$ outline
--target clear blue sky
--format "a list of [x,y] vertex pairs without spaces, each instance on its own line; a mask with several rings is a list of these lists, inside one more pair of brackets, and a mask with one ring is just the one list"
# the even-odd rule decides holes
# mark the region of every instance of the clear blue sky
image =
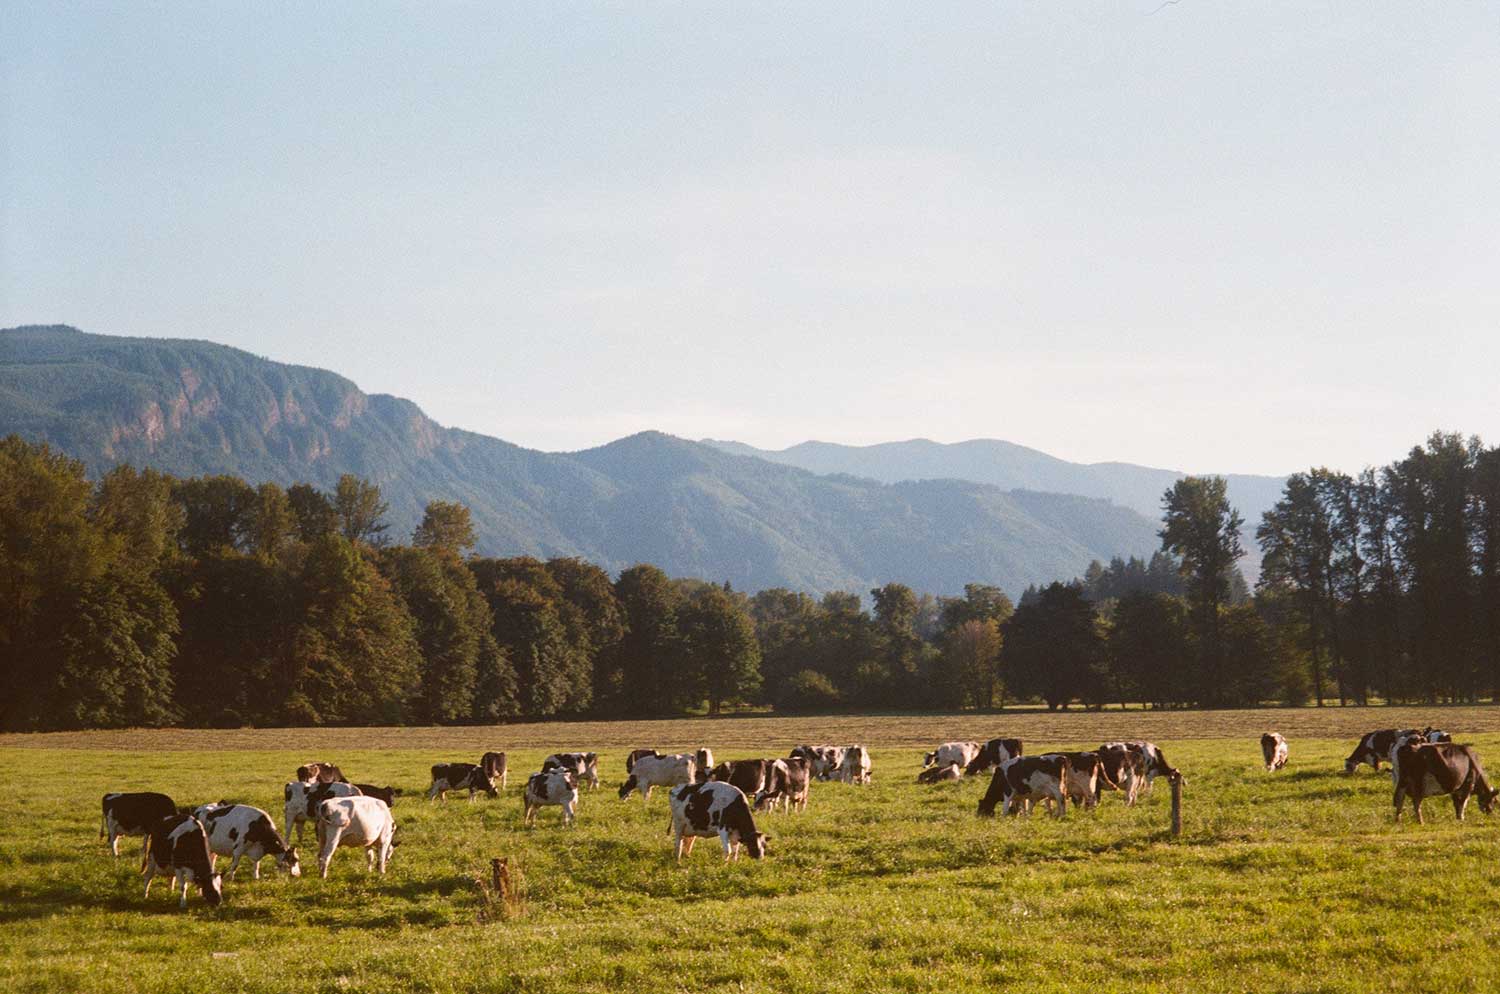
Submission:
[[368,390],[409,396],[440,421],[545,449],[580,448],[645,428],[780,447],[810,437],[843,442],[1001,437],[1079,460],[1119,459],[1198,471],[1286,471],[1321,462],[1350,469],[1394,458],[1436,426],[1500,437],[1500,5],[1388,3],[1113,3],[974,4],[372,5],[115,5],[7,4],[0,8],[0,325],[61,321],[100,333],[209,338],[274,358],[340,370]]

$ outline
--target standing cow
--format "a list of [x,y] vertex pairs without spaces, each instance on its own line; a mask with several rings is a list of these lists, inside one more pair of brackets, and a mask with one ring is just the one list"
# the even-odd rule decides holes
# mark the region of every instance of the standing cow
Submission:
[[1123,792],[1126,805],[1133,806],[1146,777],[1146,761],[1143,753],[1122,743],[1110,743],[1102,745],[1097,751],[1102,764],[1102,772],[1095,789],[1096,802],[1102,798],[1102,792],[1107,789]]
[[675,857],[680,862],[684,856],[690,856],[695,838],[719,836],[727,861],[736,860],[742,846],[751,859],[759,859],[767,855],[766,844],[770,838],[756,830],[748,801],[744,793],[730,783],[710,781],[704,783],[684,785],[673,789],[669,794]]
[[526,827],[534,827],[539,809],[544,806],[560,806],[562,810],[561,820],[564,827],[570,826],[575,822],[577,801],[579,797],[577,778],[571,768],[554,768],[530,775],[524,793],[524,815],[523,822]]
[[115,792],[103,794],[100,838],[107,838],[112,855],[118,857],[118,839],[123,836],[149,836],[162,819],[178,813],[173,800],[165,794],[153,792]]
[[965,775],[975,775],[999,766],[1006,762],[1023,754],[1023,742],[1017,738],[998,737],[990,739],[980,747],[979,753],[968,764],[965,770]]
[[232,881],[242,858],[248,858],[252,866],[252,879],[260,879],[260,861],[267,856],[275,856],[275,866],[293,877],[300,876],[300,861],[295,847],[289,847],[276,829],[270,815],[264,811],[249,805],[220,802],[201,806],[195,810],[194,816],[204,827],[212,856],[228,856],[233,858],[226,875]]
[[634,764],[638,759],[646,757],[658,757],[662,755],[655,749],[634,749],[627,755],[626,764],[626,769],[627,775],[633,772]]
[[936,749],[924,755],[923,769],[956,765],[962,770],[977,758],[982,748],[980,743],[972,741],[952,741],[940,744]]
[[326,879],[332,857],[338,848],[356,846],[366,849],[367,871],[374,868],[384,875],[393,851],[396,826],[389,807],[378,799],[356,795],[335,797],[322,801],[316,811],[316,825],[319,850],[318,865],[320,876]]
[[772,760],[765,787],[754,797],[754,810],[774,810],[778,805],[785,810],[805,810],[808,796],[811,776],[810,764],[804,757]]
[[748,797],[754,797],[766,787],[773,761],[768,759],[745,759],[721,762],[711,771],[708,780],[732,784]]
[[326,799],[337,797],[360,796],[359,788],[344,782],[322,782],[313,781],[287,783],[284,788],[284,813],[286,825],[285,837],[290,840],[294,826],[296,830],[296,842],[302,843],[305,823],[315,821],[319,804]]
[[1390,760],[1391,750],[1396,744],[1398,738],[1421,734],[1418,729],[1384,729],[1368,733],[1361,738],[1353,751],[1345,760],[1345,774],[1353,774],[1360,765],[1367,764],[1378,772],[1381,762]]
[[1289,752],[1287,741],[1279,732],[1267,732],[1262,735],[1260,740],[1266,772],[1274,772],[1283,768],[1287,764]]
[[1029,816],[1031,805],[1039,800],[1051,799],[1057,805],[1053,816],[1062,817],[1066,812],[1068,789],[1068,759],[1062,755],[1054,754],[1050,756],[1018,757],[1007,761],[996,770],[986,795],[979,801],[978,814],[984,817],[992,817],[998,804],[1004,814],[1013,815],[1025,810]]
[[1399,821],[1404,798],[1410,796],[1414,816],[1419,824],[1424,823],[1420,804],[1426,796],[1451,795],[1457,819],[1463,821],[1470,796],[1477,796],[1481,810],[1487,815],[1493,812],[1498,791],[1491,788],[1477,754],[1470,746],[1450,743],[1421,743],[1413,741],[1403,746],[1398,756],[1397,768],[1398,772],[1394,795],[1395,820]]
[[620,798],[624,801],[634,791],[639,790],[644,802],[648,801],[653,788],[659,786],[668,787],[695,782],[697,771],[695,758],[688,754],[663,756],[654,754],[637,756],[631,766],[631,772],[619,791]]
[[598,770],[598,754],[591,752],[554,753],[545,759],[542,766],[542,772],[549,772],[558,768],[573,772],[576,783],[580,784],[587,783],[591,789],[597,789],[599,785]]
[[499,796],[494,778],[487,774],[483,765],[468,763],[444,763],[434,765],[430,768],[431,782],[426,796],[429,802],[436,797],[446,803],[446,792],[467,789],[469,802],[473,801],[476,793],[482,792],[492,799]]
[[148,897],[153,878],[158,875],[170,875],[174,878],[173,890],[181,889],[179,908],[187,908],[187,884],[197,885],[205,901],[211,906],[218,906],[222,900],[221,876],[213,871],[213,863],[204,826],[191,815],[173,814],[158,821],[151,831],[144,847],[142,871],[144,879],[143,896]]
[[[1064,793],[1076,807],[1091,810],[1096,807],[1107,776],[1103,760],[1097,750],[1076,752],[1050,753],[1041,754],[1038,758],[1047,759],[1060,756],[1064,759],[1066,766]],[[1044,798],[1050,811],[1051,798]]]
[[480,766],[485,776],[492,785],[498,782],[500,791],[504,791],[508,784],[508,762],[506,753],[502,751],[498,752],[491,751],[483,754],[480,762]]
[[846,783],[855,783],[867,786],[871,781],[871,758],[868,751],[861,744],[847,747],[838,769],[839,779]]
[[813,777],[822,780],[828,780],[836,777],[844,759],[844,747],[825,745],[816,746],[810,745],[799,745],[791,751],[790,758],[804,758],[809,762]]
[[310,762],[299,767],[295,775],[297,781],[304,783],[314,783],[347,782],[345,777],[336,765],[325,762]]

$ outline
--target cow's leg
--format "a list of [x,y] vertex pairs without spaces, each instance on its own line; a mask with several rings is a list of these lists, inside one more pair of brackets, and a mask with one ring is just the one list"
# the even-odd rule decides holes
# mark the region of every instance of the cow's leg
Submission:
[[115,831],[115,826],[111,825],[109,831],[109,845],[113,857],[118,857],[118,842],[120,835]]
[[1060,818],[1066,816],[1067,801],[1067,797],[1065,793],[1059,790],[1055,796],[1057,807],[1054,813],[1054,817]]
[[439,794],[438,786],[438,782],[434,781],[430,786],[427,795],[427,800],[430,802],[436,798]]
[[320,824],[319,833],[320,838],[319,865],[320,877],[326,879],[332,856],[336,851],[343,831],[342,826],[334,826],[325,831]]
[[1418,824],[1424,824],[1424,820],[1421,809],[1422,795],[1418,793],[1411,794],[1413,812]]
[[188,883],[185,870],[179,869],[175,871],[175,886],[180,887],[179,909],[186,909],[187,905],[187,889]]
[[536,807],[527,802],[525,808],[525,812],[523,820],[523,825],[529,828],[534,826],[536,811]]
[[144,884],[143,897],[148,898],[151,885],[156,873],[156,868],[153,862],[148,859],[147,864],[143,868]]
[[381,875],[385,874],[392,851],[393,847],[393,833],[381,839],[378,863],[378,870]]
[[1465,820],[1466,807],[1470,796],[1468,790],[1461,789],[1453,791],[1452,798],[1457,820],[1461,822]]
[[366,846],[365,849],[367,868],[367,873],[373,871],[375,866],[376,858],[375,846]]
[[570,827],[574,821],[574,804],[570,802],[562,805],[562,822],[564,827]]
[[719,834],[724,852],[726,862],[730,861],[733,857],[734,849],[727,830],[721,829]]

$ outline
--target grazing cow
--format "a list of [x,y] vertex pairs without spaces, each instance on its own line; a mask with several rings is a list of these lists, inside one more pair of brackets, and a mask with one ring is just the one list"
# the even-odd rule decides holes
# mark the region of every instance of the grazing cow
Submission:
[[1401,748],[1397,764],[1398,775],[1394,795],[1395,819],[1399,821],[1404,797],[1410,797],[1415,818],[1419,824],[1423,823],[1421,804],[1424,797],[1451,794],[1457,820],[1463,821],[1470,796],[1477,796],[1481,810],[1487,815],[1493,812],[1498,791],[1491,788],[1477,754],[1470,746],[1451,743],[1424,743],[1412,740]]
[[917,777],[917,783],[930,784],[941,782],[961,780],[964,774],[962,767],[955,763],[931,766],[921,771]]
[[1146,761],[1143,753],[1122,743],[1103,744],[1097,751],[1102,764],[1101,775],[1096,785],[1095,796],[1097,802],[1106,788],[1123,792],[1127,806],[1133,806],[1137,799],[1140,788],[1146,777]]
[[709,780],[730,783],[740,790],[748,797],[753,797],[766,788],[773,760],[765,759],[745,759],[720,763],[710,773]]
[[644,757],[658,757],[662,755],[656,749],[636,749],[629,753],[626,760],[626,767],[627,775],[633,772],[634,765],[637,760]]
[[1018,757],[1005,762],[996,771],[986,794],[978,804],[978,815],[985,817],[993,817],[997,805],[1002,805],[1002,813],[1012,815],[1023,809],[1029,814],[1031,804],[1038,800],[1051,799],[1057,806],[1053,813],[1056,818],[1065,815],[1068,792],[1068,760],[1058,753],[1048,756]]
[[[1094,809],[1104,786],[1103,780],[1108,779],[1103,760],[1098,751],[1081,751],[1077,752],[1049,753],[1043,754],[1038,758],[1062,757],[1068,766],[1064,793],[1075,806],[1088,810]],[[1052,798],[1044,798],[1050,811]]]
[[393,851],[396,826],[389,806],[378,799],[355,795],[335,797],[322,801],[316,811],[316,826],[319,849],[318,864],[320,876],[326,878],[333,855],[340,846],[356,846],[366,849],[367,869],[377,869],[383,876]]
[[1399,737],[1421,734],[1417,729],[1385,729],[1368,733],[1360,739],[1354,750],[1345,761],[1345,774],[1353,774],[1359,765],[1367,764],[1377,771],[1380,769],[1380,762],[1389,760],[1392,749]]
[[499,797],[494,779],[486,775],[483,766],[470,763],[433,764],[430,769],[431,783],[427,793],[427,800],[438,798],[445,802],[447,791],[468,789],[468,800],[472,802],[476,793],[483,792],[490,798]]
[[767,855],[766,845],[770,837],[757,831],[746,795],[732,784],[714,781],[675,787],[669,794],[675,857],[680,862],[684,856],[690,856],[694,841],[698,837],[720,837],[726,861],[737,860],[741,845],[752,859],[759,859]]
[[844,747],[824,745],[819,746],[801,745],[791,751],[789,758],[805,758],[809,763],[813,776],[821,780],[831,779],[836,776],[843,762],[845,751]]
[[696,781],[696,759],[691,754],[679,754],[666,756],[651,754],[638,756],[632,764],[631,772],[619,791],[620,799],[624,800],[634,791],[639,790],[644,802],[648,801],[652,790],[656,786],[669,787]]
[[1453,740],[1451,734],[1441,730],[1429,726],[1423,729],[1421,733],[1426,741],[1430,743],[1451,743]]
[[339,782],[348,782],[337,766],[324,762],[310,762],[296,769],[296,780],[303,783],[318,782],[322,783]]
[[300,861],[295,847],[289,847],[276,829],[270,815],[262,810],[249,805],[221,802],[199,806],[193,815],[204,827],[212,856],[229,856],[233,858],[226,875],[232,881],[242,858],[248,857],[252,866],[252,879],[260,879],[259,862],[266,856],[274,856],[276,868],[287,872],[293,877],[300,876]]
[[754,798],[754,810],[774,809],[779,805],[785,810],[805,810],[808,797],[811,774],[811,766],[804,757],[773,760],[765,786]]
[[315,821],[318,805],[324,800],[335,797],[358,796],[361,792],[351,784],[340,782],[321,783],[314,781],[286,783],[284,790],[285,805],[284,812],[286,825],[285,836],[290,840],[294,826],[297,832],[296,842],[302,842],[305,822]]
[[1021,739],[1001,737],[989,740],[981,746],[978,755],[968,763],[965,771],[966,775],[973,775],[987,771],[1023,754],[1023,745]]
[[856,783],[867,786],[871,781],[871,760],[868,751],[861,745],[852,745],[846,749],[838,770],[839,779],[846,783]]
[[100,838],[107,838],[111,854],[118,857],[118,839],[123,836],[148,836],[163,818],[177,813],[176,805],[168,795],[154,792],[115,792],[104,794],[102,798],[102,815]]
[[218,906],[222,900],[221,878],[214,870],[206,833],[202,824],[191,815],[174,813],[161,819],[152,827],[144,847],[142,871],[144,879],[144,896],[148,897],[153,878],[158,875],[170,875],[174,877],[173,890],[181,889],[179,908],[187,908],[187,884],[196,884],[209,906]]
[[379,787],[369,784],[352,784],[363,795],[377,798],[386,803],[388,807],[393,807],[395,796],[400,792],[394,786]]
[[591,789],[597,789],[599,783],[597,766],[598,754],[591,752],[554,753],[543,761],[542,772],[549,772],[555,769],[565,769],[571,771],[579,784],[588,783]]
[[565,828],[574,823],[578,797],[578,779],[572,769],[558,767],[533,774],[528,780],[524,793],[524,823],[526,827],[534,827],[538,810],[543,806],[562,806],[562,823]]
[[923,768],[942,767],[955,764],[965,769],[978,755],[982,748],[981,743],[970,741],[954,741],[943,743],[931,752],[924,754]]
[[1142,757],[1144,768],[1144,784],[1148,791],[1158,776],[1170,776],[1178,772],[1166,762],[1162,750],[1152,742],[1140,740],[1106,743],[1100,750],[1122,747],[1138,753]]
[[1287,763],[1289,754],[1287,740],[1279,732],[1267,732],[1262,735],[1260,740],[1266,772],[1272,772],[1282,769]]
[[498,781],[500,790],[505,790],[508,782],[508,765],[506,753],[502,752],[485,752],[481,758],[480,767],[492,785]]
[[1418,745],[1428,743],[1424,733],[1415,731],[1404,731],[1396,736],[1388,752],[1387,757],[1391,765],[1390,773],[1393,787],[1398,783],[1399,775],[1399,762],[1398,757],[1402,749],[1409,743]]

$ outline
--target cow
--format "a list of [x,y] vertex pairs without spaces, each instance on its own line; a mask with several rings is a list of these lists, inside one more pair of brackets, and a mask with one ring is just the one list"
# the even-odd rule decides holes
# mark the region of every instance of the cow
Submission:
[[657,786],[668,787],[694,782],[697,778],[696,760],[691,754],[680,754],[665,756],[654,754],[637,756],[631,766],[631,772],[619,791],[620,800],[624,800],[634,791],[639,790],[644,802],[648,801],[653,788]]
[[868,752],[861,744],[847,747],[838,769],[839,779],[846,783],[856,783],[867,786],[871,781],[871,760]]
[[298,767],[295,776],[297,781],[304,783],[318,782],[322,783],[337,782],[348,782],[337,766],[324,762],[310,762]]
[[187,884],[196,884],[208,906],[216,907],[222,903],[221,876],[214,871],[206,833],[202,824],[191,815],[174,813],[159,820],[152,826],[144,846],[142,872],[144,879],[143,897],[148,897],[154,877],[160,875],[173,875],[173,890],[181,889],[179,908],[187,908]]
[[554,753],[543,761],[542,772],[549,772],[555,769],[571,770],[578,784],[588,783],[591,789],[597,789],[599,783],[597,766],[598,754],[591,752]]
[[655,749],[636,749],[629,753],[626,760],[626,769],[627,775],[633,772],[634,764],[638,759],[646,757],[659,757],[662,755]]
[[731,783],[709,781],[675,787],[669,795],[675,856],[678,862],[690,855],[695,838],[719,836],[723,847],[726,861],[737,860],[741,846],[753,860],[767,856],[767,847],[770,837],[757,831],[746,795]]
[[804,758],[809,762],[813,777],[822,780],[828,780],[835,777],[843,761],[845,752],[844,747],[824,745],[819,746],[801,745],[791,751],[789,758]]
[[322,801],[316,810],[316,825],[319,850],[318,865],[320,877],[326,878],[333,855],[340,846],[356,846],[366,849],[367,871],[376,868],[381,875],[385,873],[394,848],[396,826],[389,806],[378,799],[356,795],[333,797]]
[[393,808],[395,797],[400,791],[393,786],[379,787],[369,784],[352,784],[363,795],[378,798],[389,806]]
[[979,754],[966,765],[965,775],[973,775],[987,771],[1023,754],[1023,744],[1019,738],[992,738],[980,747]]
[[485,752],[481,758],[480,767],[492,785],[498,780],[501,792],[506,789],[508,782],[508,764],[506,752]]
[[1451,743],[1453,739],[1451,734],[1441,730],[1429,726],[1423,729],[1421,733],[1426,741],[1430,743]]
[[1420,734],[1417,729],[1384,729],[1368,733],[1361,738],[1353,751],[1345,761],[1345,775],[1352,775],[1361,764],[1368,764],[1377,772],[1380,768],[1380,763],[1389,759],[1392,748],[1399,737]]
[[[1101,781],[1107,778],[1104,761],[1097,751],[1043,753],[1039,758],[1050,758],[1060,756],[1066,761],[1067,769],[1065,795],[1076,806],[1090,811],[1096,807],[1104,785]],[[1050,811],[1052,798],[1044,798]]]
[[708,780],[732,784],[748,797],[753,797],[766,788],[771,766],[774,760],[764,759],[745,759],[719,763],[710,773]]
[[961,770],[967,767],[978,755],[982,747],[980,743],[971,741],[953,741],[940,744],[936,749],[924,755],[923,768],[944,767],[957,764]]
[[1121,747],[1139,753],[1142,758],[1144,767],[1144,784],[1148,791],[1158,776],[1172,776],[1178,772],[1166,762],[1162,750],[1152,742],[1141,740],[1108,743],[1102,746],[1100,750]]
[[112,855],[118,857],[118,839],[123,836],[148,836],[162,819],[177,813],[177,807],[169,795],[153,792],[114,792],[104,794],[101,803],[102,815],[100,838],[107,838]]
[[1068,792],[1068,760],[1058,753],[1048,756],[1018,757],[1008,760],[996,769],[987,792],[978,805],[978,814],[983,817],[993,817],[997,805],[1001,805],[1003,814],[1014,815],[1024,808],[1029,816],[1031,804],[1038,800],[1051,799],[1057,806],[1053,813],[1056,818],[1065,815]]
[[494,780],[486,774],[482,766],[470,763],[453,763],[435,764],[430,768],[431,782],[427,794],[428,801],[438,798],[445,802],[447,792],[468,789],[468,800],[472,802],[476,793],[483,792],[492,799],[499,796]]
[[578,778],[572,769],[557,767],[530,775],[524,793],[524,823],[526,827],[534,827],[538,810],[544,806],[562,806],[562,826],[570,826],[575,822],[578,797]]
[[1130,748],[1122,743],[1104,744],[1096,751],[1102,763],[1102,772],[1095,789],[1096,802],[1102,798],[1102,793],[1105,788],[1124,792],[1126,806],[1133,806],[1146,776],[1146,761],[1143,753]]
[[221,802],[201,806],[194,811],[194,817],[203,825],[212,857],[229,856],[233,858],[226,875],[232,881],[242,858],[248,857],[251,863],[253,879],[260,879],[260,861],[267,856],[275,856],[275,866],[293,877],[300,877],[300,861],[295,847],[288,847],[267,812],[249,805]]
[[322,782],[288,782],[284,788],[284,811],[286,827],[285,836],[290,840],[294,826],[297,832],[296,842],[302,843],[305,823],[316,819],[317,806],[325,799],[360,795],[359,789],[350,784],[342,782]]
[[1404,745],[1398,754],[1397,768],[1398,774],[1393,799],[1396,822],[1400,819],[1404,797],[1410,797],[1413,813],[1418,823],[1423,824],[1421,804],[1426,796],[1451,795],[1457,820],[1463,821],[1470,796],[1477,796],[1481,810],[1487,815],[1493,812],[1498,791],[1491,788],[1477,754],[1470,746],[1451,743],[1424,743],[1413,740]]
[[1388,752],[1387,757],[1391,765],[1390,773],[1393,787],[1397,785],[1399,774],[1399,766],[1398,757],[1401,751],[1408,743],[1415,744],[1424,744],[1428,742],[1424,733],[1416,731],[1408,732],[1404,731],[1396,736]]
[[1288,747],[1287,740],[1279,732],[1267,732],[1262,735],[1260,739],[1266,773],[1270,773],[1282,769],[1288,761]]
[[940,782],[962,780],[964,773],[963,768],[954,762],[946,765],[936,765],[923,769],[916,778],[917,782],[923,784],[931,784]]
[[808,797],[811,774],[811,766],[804,757],[772,760],[766,784],[758,794],[754,795],[754,810],[774,809],[779,805],[786,810],[805,810]]

